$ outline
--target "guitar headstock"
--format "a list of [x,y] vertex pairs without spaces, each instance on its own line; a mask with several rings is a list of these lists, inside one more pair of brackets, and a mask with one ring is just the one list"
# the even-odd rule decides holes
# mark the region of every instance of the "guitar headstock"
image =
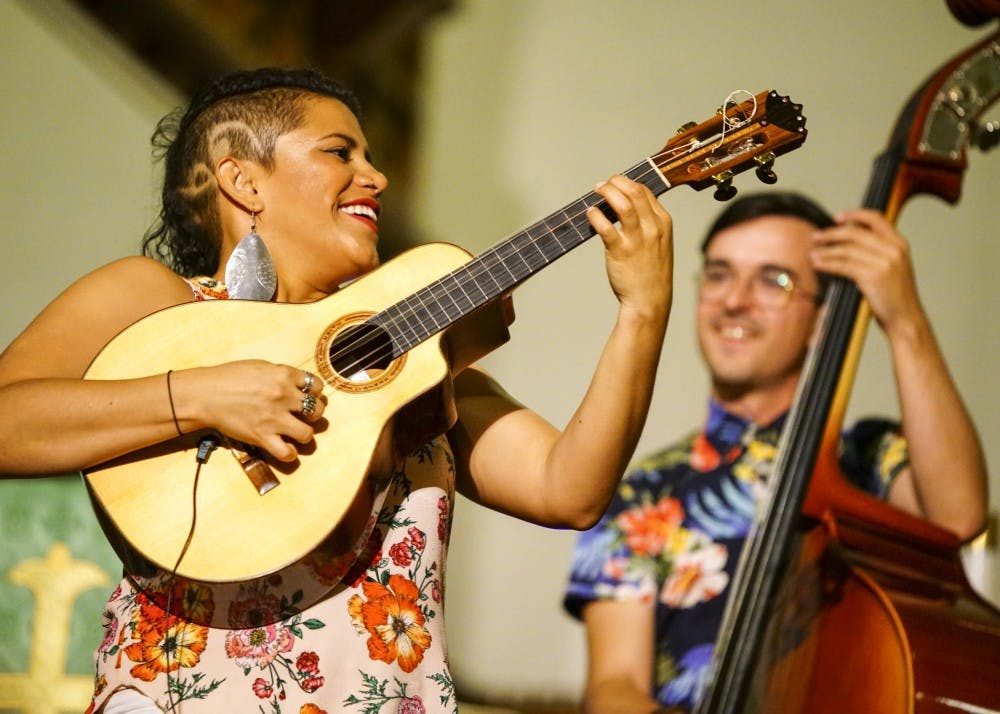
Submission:
[[715,198],[726,201],[736,193],[731,180],[738,173],[754,168],[760,181],[770,184],[776,181],[773,166],[775,158],[800,146],[806,138],[805,119],[801,111],[802,107],[772,90],[762,92],[740,103],[730,103],[713,117],[699,124],[689,124],[682,127],[660,152],[650,157],[670,186],[686,183],[698,191],[712,185],[716,187]]

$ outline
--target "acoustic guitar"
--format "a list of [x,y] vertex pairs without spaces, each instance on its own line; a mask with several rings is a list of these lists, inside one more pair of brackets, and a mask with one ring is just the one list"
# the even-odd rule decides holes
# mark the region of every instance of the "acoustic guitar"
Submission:
[[[456,417],[450,391],[452,375],[507,340],[511,317],[506,298],[517,285],[594,235],[584,212],[594,205],[615,221],[614,213],[593,191],[475,257],[454,245],[434,243],[413,248],[329,297],[305,305],[233,300],[188,303],[159,311],[126,328],[105,347],[86,371],[87,380],[125,379],[242,359],[259,359],[296,366],[323,376],[330,422],[318,422],[314,441],[292,465],[270,461],[249,447],[216,437],[219,447],[197,470],[204,434],[193,434],[144,449],[87,470],[84,477],[100,520],[127,567],[136,554],[165,571],[205,583],[233,583],[265,577],[299,560],[328,538],[366,489],[379,443],[388,437],[414,446],[448,428]],[[754,167],[761,181],[774,183],[774,158],[803,144],[807,134],[801,106],[770,90],[728,104],[709,120],[685,125],[661,150],[623,173],[649,187],[656,196],[682,183],[700,190],[714,185],[718,199],[731,197],[733,175]]]

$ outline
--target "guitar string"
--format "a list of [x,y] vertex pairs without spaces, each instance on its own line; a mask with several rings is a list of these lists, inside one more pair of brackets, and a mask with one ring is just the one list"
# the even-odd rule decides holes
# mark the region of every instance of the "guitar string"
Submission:
[[[421,293],[433,294],[435,288],[442,288],[447,281],[451,280],[473,308],[478,306],[465,289],[465,285],[475,285],[486,299],[480,305],[492,299],[478,284],[482,274],[486,273],[500,289],[504,289],[496,279],[496,265],[508,266],[502,258],[489,265],[489,259],[498,254],[498,249],[511,245],[518,237],[526,236],[530,239],[525,245],[513,249],[513,254],[520,258],[528,269],[528,275],[546,265],[566,252],[560,243],[560,250],[554,256],[537,247],[541,241],[553,238],[559,243],[558,231],[570,225],[580,232],[574,224],[590,207],[601,203],[588,203],[592,193],[573,203],[584,203],[584,211],[569,215],[566,210],[572,203],[562,209],[566,220],[537,237],[531,237],[531,230],[545,223],[553,214],[537,222],[512,238],[498,245],[473,260],[474,265],[466,265],[430,284],[413,295],[386,309],[381,315],[397,308],[398,317],[388,319],[388,327],[412,323],[411,317],[419,315],[421,311],[414,308],[407,310],[398,306],[415,300],[419,302],[423,313],[428,315],[437,329],[443,329],[437,318],[443,311],[446,322],[448,318],[448,309],[438,310],[437,316],[422,300]],[[726,97],[722,113],[722,130],[718,146],[724,145],[727,128],[734,130],[750,124],[756,116],[759,107],[757,97],[746,90],[735,90]],[[385,355],[382,342],[366,354],[356,356],[348,371],[354,372],[373,361],[392,358],[392,347]],[[707,141],[654,154],[650,159],[661,160],[693,152],[712,142]],[[347,348],[331,354],[331,360],[369,344],[378,337],[363,337],[347,344]],[[541,265],[532,265],[525,257],[526,248],[534,248],[542,257]],[[734,112],[749,102],[751,110],[745,116],[736,118],[730,117],[726,108],[732,105]],[[460,310],[455,291],[444,288],[444,294]],[[652,173],[660,172],[655,164],[652,170],[637,174],[637,180],[647,180]],[[741,93],[747,94],[749,99],[737,103],[733,97]],[[460,272],[464,273],[465,284],[453,277]],[[647,166],[647,161],[636,165],[628,171]],[[581,242],[593,236],[589,231],[586,236],[580,234]],[[508,268],[507,272],[517,281],[519,277]],[[421,327],[427,329],[422,320],[418,317]],[[442,306],[439,298],[435,304]],[[474,268],[482,268],[478,274]],[[416,330],[411,330],[416,337]]]
[[[756,114],[758,106],[756,96],[744,89],[737,89],[730,93],[726,98],[723,104],[722,121],[722,129],[719,141],[719,147],[724,146],[727,129],[730,128],[734,131],[749,123]],[[732,103],[735,109],[748,101],[752,101],[752,108],[749,115],[741,121],[731,119],[725,110]],[[740,93],[745,94],[749,96],[749,100],[744,100],[738,103],[733,98]]]
[[[388,327],[410,324],[415,316],[422,327],[427,328],[419,316],[421,312],[429,317],[437,328],[443,329],[438,320],[442,314],[447,321],[449,311],[442,305],[442,298],[449,298],[456,307],[460,307],[456,298],[458,292],[445,286],[452,281],[471,306],[476,304],[464,287],[477,284],[483,274],[488,274],[498,286],[496,267],[503,266],[515,281],[520,278],[509,268],[510,259],[516,256],[521,259],[528,271],[522,278],[538,270],[562,255],[565,251],[556,254],[539,247],[543,241],[554,241],[562,247],[557,231],[568,227],[576,228],[574,222],[579,221],[591,207],[603,202],[587,203],[596,194],[592,192],[563,207],[562,212],[564,220],[536,237],[531,232],[546,223],[556,212],[536,222],[507,241],[503,241],[473,260],[473,265],[465,265],[426,286],[413,295],[382,311],[382,315],[395,309],[399,316],[386,320]],[[383,341],[371,346],[378,338],[369,333],[330,354],[332,360],[351,354],[360,348],[369,347],[370,351],[364,354],[355,355],[346,373],[352,374],[367,365],[392,356],[391,347],[386,355]],[[659,152],[649,157],[655,161],[671,160],[675,157],[691,153],[705,144],[689,145]],[[642,167],[646,169],[635,176],[638,181],[647,180],[659,172],[658,167],[648,168],[649,162],[645,161],[632,167],[629,172]],[[435,291],[441,294],[434,303],[440,308],[436,311],[426,308],[422,294],[434,295]],[[512,248],[507,257],[498,257],[501,248]],[[584,209],[571,212],[572,208],[582,203]],[[412,302],[419,302],[422,310],[408,305]],[[593,236],[593,231],[586,236],[581,235],[581,242]],[[540,256],[541,260],[532,261],[532,255]],[[463,273],[462,279],[454,277]],[[486,293],[478,288],[485,298]]]
[[[444,286],[450,280],[474,307],[475,303],[465,289],[465,285],[476,285],[483,274],[488,274],[498,286],[495,268],[501,265],[515,281],[528,276],[562,255],[565,251],[553,255],[538,247],[543,241],[554,239],[557,244],[560,240],[556,232],[569,226],[576,228],[574,223],[586,215],[586,210],[603,202],[586,203],[594,195],[593,191],[562,208],[564,220],[536,237],[531,235],[531,230],[541,226],[555,214],[551,214],[473,259],[474,266],[465,265],[429,284],[411,296],[382,311],[381,315],[397,308],[398,316],[387,320],[387,326],[399,328],[400,324],[410,324],[415,316],[422,327],[427,328],[419,317],[421,312],[428,315],[436,327],[443,329],[437,319],[440,314],[448,320],[448,312],[439,298],[434,303],[440,308],[435,312],[427,307],[420,294],[434,294],[435,288],[459,307],[454,290]],[[368,353],[355,356],[344,372],[352,374],[373,363],[392,357],[392,347],[386,355],[383,341],[378,341]],[[712,142],[706,141],[658,152],[649,157],[653,162],[673,160],[677,157],[693,153]],[[371,347],[379,338],[368,333],[330,354],[331,361],[350,354],[360,348]],[[723,129],[720,139],[720,147],[724,142],[725,126],[738,128],[750,123],[757,112],[757,98],[752,96],[752,110],[749,116],[735,122],[723,111]],[[520,278],[510,270],[508,260],[514,255],[521,258],[529,272]],[[521,237],[527,238],[523,245],[513,248],[512,254],[505,259],[498,257],[490,264],[489,259],[497,256],[500,248],[512,246]],[[661,170],[655,165],[635,175],[636,180],[642,182],[656,176]],[[525,257],[526,250],[533,248],[541,257],[541,263],[534,265]],[[410,302],[415,297],[423,309],[399,307]],[[585,208],[574,213],[567,213],[566,209],[582,202]],[[644,161],[632,167],[629,171],[647,166],[650,162]],[[595,233],[589,232],[581,241],[591,238]],[[728,96],[726,101],[737,93],[744,90],[737,90]],[[462,279],[454,277],[464,272]],[[370,318],[365,324],[372,323]]]

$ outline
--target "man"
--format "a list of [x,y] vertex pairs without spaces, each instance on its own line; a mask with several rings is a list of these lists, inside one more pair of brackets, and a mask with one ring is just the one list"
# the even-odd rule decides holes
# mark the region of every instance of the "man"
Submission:
[[698,341],[711,375],[709,414],[704,428],[634,465],[601,523],[580,536],[565,602],[567,609],[585,622],[589,652],[586,710],[592,714],[692,709],[709,685],[708,666],[735,568],[784,418],[792,402],[822,302],[826,274],[847,277],[859,287],[890,344],[901,412],[901,425],[883,420],[864,420],[843,436],[841,467],[853,482],[901,509],[922,516],[968,540],[983,527],[987,500],[985,460],[975,430],[955,388],[918,297],[907,243],[877,211],[849,210],[835,220],[813,202],[795,193],[764,193],[735,200],[717,219],[704,242],[697,312]]

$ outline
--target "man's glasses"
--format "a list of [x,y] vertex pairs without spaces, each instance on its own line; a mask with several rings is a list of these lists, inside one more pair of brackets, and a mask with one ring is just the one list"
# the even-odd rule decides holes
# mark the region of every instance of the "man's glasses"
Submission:
[[[792,273],[782,268],[765,266],[754,273],[749,279],[749,288],[754,301],[759,305],[766,308],[779,308],[785,305],[795,294],[818,303],[819,293],[807,291],[798,287],[795,283]],[[701,299],[714,302],[724,300],[737,286],[742,278],[728,266],[720,265],[707,265],[697,275],[699,289]]]

